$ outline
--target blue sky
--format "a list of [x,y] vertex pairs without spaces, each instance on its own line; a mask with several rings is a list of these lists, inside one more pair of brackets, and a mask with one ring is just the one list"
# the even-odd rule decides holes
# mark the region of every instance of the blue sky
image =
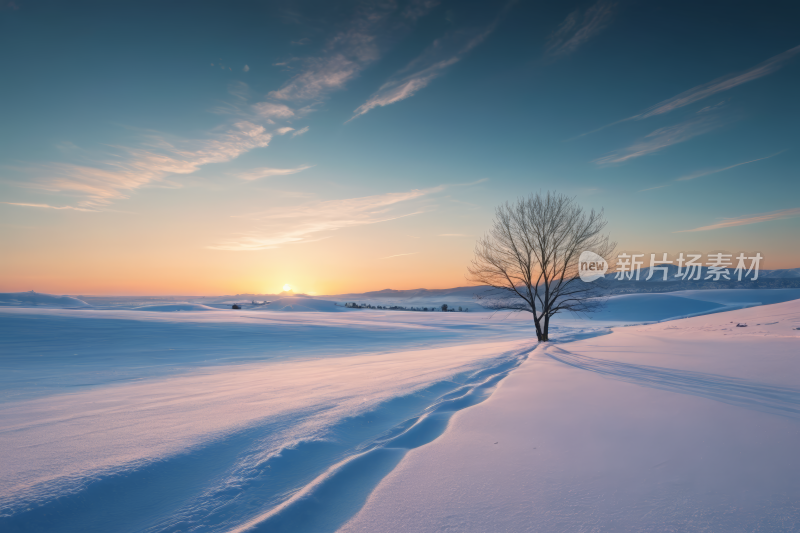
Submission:
[[605,207],[612,236],[623,250],[646,252],[762,252],[766,268],[800,267],[796,238],[800,217],[797,134],[800,81],[800,7],[797,3],[661,2],[490,3],[433,1],[381,2],[69,3],[1,0],[0,38],[4,75],[0,90],[0,223],[9,259],[1,266],[4,288],[80,292],[223,292],[267,289],[288,282],[315,292],[461,285],[476,237],[488,228],[495,205],[541,189],[575,195],[585,207]]

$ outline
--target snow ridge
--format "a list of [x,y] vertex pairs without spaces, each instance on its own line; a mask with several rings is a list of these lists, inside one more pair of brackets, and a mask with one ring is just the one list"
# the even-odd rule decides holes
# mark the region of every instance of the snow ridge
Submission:
[[428,444],[444,433],[451,417],[457,412],[482,402],[490,396],[501,380],[524,361],[533,348],[517,352],[512,359],[472,374],[464,385],[441,397],[439,401],[426,409],[420,414],[397,425],[374,440],[359,447],[359,451],[332,466],[284,503],[236,528],[231,529],[229,533],[258,532],[333,532],[358,512],[371,492],[385,476],[389,474],[410,450]]

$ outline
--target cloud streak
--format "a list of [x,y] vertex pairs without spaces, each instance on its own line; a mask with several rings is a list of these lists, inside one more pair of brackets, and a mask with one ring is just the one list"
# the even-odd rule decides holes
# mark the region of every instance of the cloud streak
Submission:
[[[300,72],[275,91],[269,93],[270,101],[247,104],[249,89],[244,82],[233,83],[229,91],[236,101],[211,111],[235,117],[236,122],[221,132],[212,132],[207,140],[184,140],[169,142],[161,135],[151,135],[136,148],[115,146],[109,154],[95,158],[83,164],[67,163],[52,163],[27,169],[34,177],[19,185],[82,198],[75,207],[83,209],[100,209],[116,200],[127,198],[132,191],[145,186],[165,183],[168,176],[193,173],[206,164],[227,162],[253,149],[267,146],[274,135],[290,135],[296,137],[309,131],[308,126],[297,129],[287,122],[305,116],[330,91],[342,88],[365,68],[380,58],[382,48],[410,30],[412,23],[430,11],[438,2],[434,0],[409,0],[402,9],[393,1],[362,3],[346,27],[331,37],[318,56],[304,59]],[[259,177],[278,174],[269,171],[284,171],[289,169],[267,169]],[[259,179],[250,173],[242,179]],[[247,73],[251,67],[246,66],[242,70]],[[294,104],[303,100],[312,100],[306,103]]]
[[211,249],[233,251],[252,251],[272,249],[283,245],[310,242],[327,237],[323,234],[342,229],[390,221],[422,213],[425,209],[411,205],[414,201],[422,199],[443,190],[444,185],[427,189],[415,189],[410,191],[346,199],[309,202],[301,205],[289,207],[281,207],[267,211],[237,216],[259,225],[258,229],[240,235],[227,241],[210,246]]
[[784,210],[733,218],[729,218],[725,219],[721,222],[714,224],[693,229],[677,231],[673,233],[706,231],[753,224],[768,221],[786,219],[800,216],[800,208],[793,208]]
[[800,52],[800,46],[796,46],[761,63],[741,73],[724,76],[704,84],[695,87],[657,104],[625,120],[639,120],[667,113],[677,109],[704,99],[721,92],[726,91],[743,84],[760,78],[777,71],[787,62]]
[[636,121],[668,113],[714,95],[734,88],[745,83],[755,80],[775,72],[796,56],[800,51],[799,45],[773,57],[743,72],[724,76],[692,88],[664,101],[658,103],[633,116],[619,120],[578,136],[578,138],[598,132],[614,125],[629,121]]
[[253,105],[256,114],[262,117],[270,119],[284,119],[293,117],[295,113],[290,107],[284,104],[278,104],[267,102],[261,102]]
[[235,173],[234,176],[246,181],[251,181],[274,176],[292,175],[313,167],[313,165],[303,165],[298,167],[284,169],[264,167],[250,170],[245,172]]
[[784,152],[782,151],[771,155],[764,157],[742,162],[722,168],[699,172],[677,178],[675,181],[687,181],[710,175],[732,169],[741,166],[772,158]]
[[363,104],[354,110],[354,115],[347,122],[365,114],[374,108],[387,106],[414,96],[417,92],[426,87],[434,80],[443,74],[447,68],[459,62],[473,49],[485,41],[487,37],[493,33],[502,18],[515,2],[513,1],[506,5],[498,16],[485,28],[478,32],[455,32],[437,40],[418,57],[383,85]]
[[252,149],[267,146],[273,136],[262,127],[251,122],[243,121],[235,124],[229,129],[206,140],[172,143],[159,136],[150,136],[143,148],[114,147],[121,152],[114,158],[109,158],[93,166],[59,163],[44,165],[35,169],[39,176],[23,186],[82,197],[77,207],[97,209],[119,199],[127,198],[133,190],[160,182],[169,176],[193,173],[205,164],[227,162]]
[[379,59],[385,42],[389,41],[400,32],[408,30],[408,22],[412,22],[428,13],[439,2],[428,0],[412,0],[401,13],[397,13],[398,8],[396,2],[379,2],[365,3],[356,13],[348,27],[337,33],[329,40],[319,56],[305,59],[303,70],[285,83],[280,89],[270,92],[268,96],[273,99],[281,101],[313,100],[321,98],[331,91],[343,89],[347,83],[356,77],[367,67]]
[[291,136],[294,137],[300,136],[309,131],[309,126],[306,126],[302,128],[291,133]]
[[578,48],[607,27],[610,22],[615,4],[601,0],[582,11],[578,9],[570,13],[558,28],[549,36],[546,48],[546,55],[553,59],[563,57],[575,52]]
[[667,187],[672,185],[676,182],[693,180],[702,177],[729,170],[741,166],[772,158],[784,152],[785,150],[768,156],[747,161],[721,168],[698,172],[677,178],[671,182],[638,191],[639,192],[644,192]]
[[8,205],[27,207],[41,208],[59,210],[72,210],[86,212],[91,212],[96,210],[90,209],[71,206],[54,206],[47,204],[30,203],[12,202],[0,202],[0,203]]
[[628,147],[592,161],[599,166],[606,166],[625,162],[635,158],[655,153],[667,147],[684,142],[694,137],[711,131],[720,125],[719,121],[710,116],[691,119],[675,125],[656,129],[639,141]]
[[404,256],[415,255],[419,253],[420,252],[413,252],[411,253],[404,253],[388,256],[381,259],[386,259]]

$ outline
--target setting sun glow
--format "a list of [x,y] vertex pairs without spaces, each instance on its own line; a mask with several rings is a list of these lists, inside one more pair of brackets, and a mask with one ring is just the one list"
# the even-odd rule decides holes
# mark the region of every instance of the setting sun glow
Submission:
[[291,290],[291,286],[288,284],[284,284],[283,289],[284,292],[287,292]]

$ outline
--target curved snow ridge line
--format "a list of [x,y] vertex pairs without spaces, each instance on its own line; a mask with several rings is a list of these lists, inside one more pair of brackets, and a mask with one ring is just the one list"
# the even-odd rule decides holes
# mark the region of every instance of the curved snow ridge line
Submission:
[[656,389],[702,397],[745,408],[800,419],[800,389],[777,386],[722,375],[619,362],[595,358],[570,352],[555,346],[546,346],[543,351],[544,356],[573,367],[597,373],[613,379]]
[[334,532],[359,511],[380,481],[394,469],[408,452],[436,440],[446,429],[452,416],[458,412],[488,399],[502,379],[519,366],[534,348],[530,348],[518,353],[516,359],[476,372],[471,377],[471,382],[442,397],[440,401],[430,406],[419,416],[405,421],[375,440],[365,451],[350,456],[333,465],[286,501],[276,507],[249,521],[228,531],[228,533],[236,533],[268,531],[272,533]]
[[726,312],[760,306],[763,305],[759,302],[755,302],[753,303],[729,304],[722,304],[718,307],[703,311],[681,315],[678,315],[671,317],[651,322],[646,322],[638,325],[647,325],[656,323],[660,323],[708,315]]

